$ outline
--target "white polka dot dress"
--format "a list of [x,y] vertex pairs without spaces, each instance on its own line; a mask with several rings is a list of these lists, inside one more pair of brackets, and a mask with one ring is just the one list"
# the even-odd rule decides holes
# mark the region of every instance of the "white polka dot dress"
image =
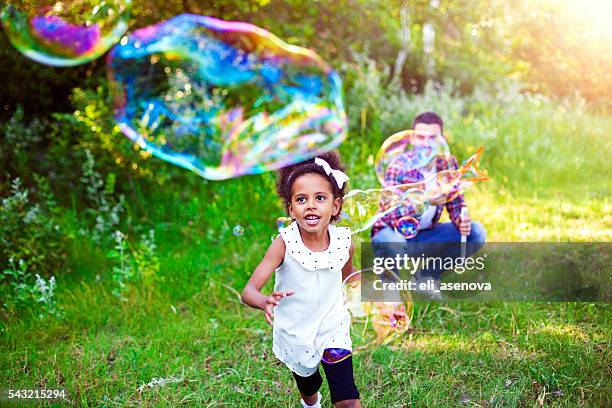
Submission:
[[277,358],[285,363],[287,367],[299,375],[305,377],[312,375],[317,369],[325,348],[341,348],[352,350],[350,335],[350,315],[344,304],[342,290],[342,269],[349,258],[349,248],[351,244],[351,232],[349,228],[329,225],[330,244],[327,250],[322,252],[312,252],[302,242],[297,223],[293,222],[289,227],[280,230],[280,234],[285,243],[286,251],[282,265],[276,270],[274,291],[294,291],[294,294],[281,300],[279,305],[274,310],[273,343],[273,351]]

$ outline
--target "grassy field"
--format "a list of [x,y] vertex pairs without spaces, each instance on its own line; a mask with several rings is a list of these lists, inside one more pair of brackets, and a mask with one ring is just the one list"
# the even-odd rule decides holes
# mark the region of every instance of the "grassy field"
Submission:
[[[221,182],[204,182],[195,191],[150,187],[136,192],[128,205],[128,213],[143,228],[155,229],[161,268],[156,285],[133,285],[122,302],[112,295],[111,262],[104,254],[109,250],[76,233],[76,214],[66,212],[63,225],[75,231],[65,272],[58,273],[58,300],[65,318],[40,320],[32,316],[6,316],[2,321],[0,383],[4,388],[65,387],[74,406],[196,406],[279,407],[300,406],[290,373],[271,353],[271,331],[260,312],[242,305],[237,296],[275,234],[275,218],[284,215],[274,192],[274,174],[265,174]],[[612,312],[609,304],[597,303],[416,303],[412,327],[406,335],[385,346],[374,346],[374,332],[359,322],[353,325],[353,342],[360,350],[355,353],[355,376],[364,407],[580,407],[607,407],[612,405],[611,373]],[[461,161],[481,143],[486,149],[482,165],[493,179],[466,193],[473,218],[485,224],[489,241],[610,241],[612,230],[609,185],[612,119],[566,108],[526,105],[512,112],[488,111],[486,115],[463,114],[460,108],[446,112],[452,147]],[[354,189],[376,186],[370,160],[386,134],[398,129],[386,129],[375,135],[355,133],[341,148]],[[165,386],[146,387],[155,377],[171,381]],[[245,234],[237,236],[231,232],[235,225],[242,225]],[[329,407],[327,385],[322,390]]]

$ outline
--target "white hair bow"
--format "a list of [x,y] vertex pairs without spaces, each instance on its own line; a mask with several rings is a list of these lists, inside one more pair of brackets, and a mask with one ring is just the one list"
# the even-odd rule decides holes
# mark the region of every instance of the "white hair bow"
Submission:
[[345,182],[349,180],[349,177],[343,172],[339,170],[332,169],[328,162],[323,159],[316,157],[314,163],[322,167],[328,176],[331,174],[340,189],[342,188]]

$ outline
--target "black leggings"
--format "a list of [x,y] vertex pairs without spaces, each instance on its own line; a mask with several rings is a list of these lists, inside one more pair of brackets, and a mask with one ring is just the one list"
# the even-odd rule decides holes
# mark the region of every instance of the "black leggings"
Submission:
[[[360,395],[355,384],[353,375],[352,356],[351,356],[339,362],[331,364],[321,361],[330,390],[331,400],[332,404],[344,400],[359,399]],[[320,388],[322,384],[322,378],[318,369],[310,377],[302,377],[292,372],[298,388],[300,392],[308,396],[314,395]]]

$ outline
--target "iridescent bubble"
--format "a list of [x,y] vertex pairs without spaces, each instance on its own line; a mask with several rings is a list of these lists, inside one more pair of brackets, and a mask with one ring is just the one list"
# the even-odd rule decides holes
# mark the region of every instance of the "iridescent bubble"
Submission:
[[372,227],[377,220],[394,211],[404,204],[410,203],[414,206],[417,213],[421,214],[424,209],[425,199],[423,190],[418,188],[421,183],[410,184],[390,187],[381,189],[357,190],[352,190],[347,193],[343,200],[343,213],[338,225],[346,226],[351,228],[352,233],[359,233]]
[[397,222],[396,230],[400,233],[407,239],[412,238],[417,235],[419,226],[419,221],[413,217],[408,216],[400,218]]
[[240,236],[244,235],[244,228],[240,225],[238,224],[234,226],[232,231],[234,236]]
[[[418,182],[395,185],[380,189],[358,190],[351,190],[344,197],[342,216],[339,225],[350,227],[353,233],[359,233],[372,227],[376,221],[395,211],[402,212],[401,206],[412,206],[412,217],[418,220],[428,205],[433,201],[437,202],[441,200],[447,202],[451,201],[476,182],[489,180],[487,174],[477,166],[484,148],[481,147],[457,169],[443,170],[431,175],[426,179]],[[401,219],[401,213],[397,214]],[[393,226],[396,230],[399,226]]]
[[410,300],[398,302],[373,302],[367,303],[364,307],[370,317],[376,335],[377,343],[385,343],[390,341],[394,337],[407,331],[410,326],[410,315],[413,304],[411,300],[409,291],[405,291]]
[[351,324],[354,326],[361,323],[366,325],[371,324],[376,334],[376,339],[373,344],[387,343],[397,336],[407,331],[410,325],[413,309],[413,304],[411,295],[409,291],[394,292],[393,298],[385,302],[366,302],[361,300],[361,279],[350,278],[363,273],[372,273],[370,269],[355,272],[343,281],[343,288],[344,302],[352,317]]
[[377,153],[374,164],[376,173],[380,182],[384,187],[389,185],[385,178],[388,167],[400,161],[403,168],[412,169],[420,169],[434,166],[436,158],[446,158],[450,156],[450,150],[445,138],[438,136],[429,140],[425,143],[414,145],[414,139],[422,133],[411,130],[406,130],[397,133],[387,138]]
[[277,230],[278,229],[285,228],[289,226],[293,221],[294,220],[288,217],[278,217],[276,223]]
[[107,61],[115,102],[115,118],[124,134],[139,145],[161,159],[191,170],[208,179],[222,179],[276,169],[313,157],[338,146],[346,138],[347,122],[342,100],[340,79],[337,73],[313,51],[287,44],[267,31],[244,22],[229,22],[203,16],[184,14],[158,24],[137,30],[113,49]]
[[128,22],[131,6],[131,0],[106,0],[102,1],[84,0],[72,0],[58,1],[48,0],[26,1],[6,0],[0,13],[0,19],[7,35],[11,42],[21,53],[40,63],[56,66],[72,66],[88,62],[99,57],[118,41],[128,28]]

